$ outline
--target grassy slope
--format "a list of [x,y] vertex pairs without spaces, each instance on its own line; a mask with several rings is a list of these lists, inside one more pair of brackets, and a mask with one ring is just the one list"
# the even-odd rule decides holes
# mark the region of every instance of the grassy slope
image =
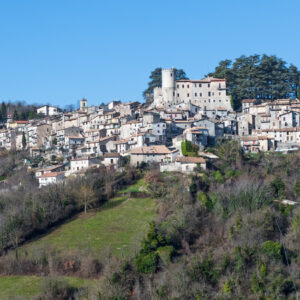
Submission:
[[[39,288],[44,277],[32,276],[5,276],[0,278],[0,299],[3,300],[19,297],[18,299],[30,299],[35,296],[39,293]],[[77,287],[83,286],[89,284],[90,281],[79,278],[65,277],[72,286]]]
[[[76,219],[64,224],[49,234],[34,242],[26,246],[27,250],[33,247],[49,245],[58,250],[68,250],[77,249],[82,250],[88,248],[95,252],[110,246],[112,253],[118,255],[128,255],[132,254],[131,247],[135,241],[139,241],[147,229],[149,221],[155,219],[155,203],[153,199],[147,198],[130,198],[121,196],[110,200],[97,212],[92,212],[85,214],[80,214]],[[140,179],[136,184],[129,187],[125,190],[119,192],[120,195],[131,191],[137,191],[145,184]]]

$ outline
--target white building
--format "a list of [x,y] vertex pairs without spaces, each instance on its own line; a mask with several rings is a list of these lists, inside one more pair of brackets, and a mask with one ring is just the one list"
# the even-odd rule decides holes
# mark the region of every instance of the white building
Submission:
[[134,148],[130,151],[130,155],[131,157],[130,161],[131,165],[135,166],[139,166],[142,163],[157,163],[170,162],[174,161],[174,160],[179,153],[179,151],[178,150],[174,151],[169,150],[166,146],[162,145],[158,145],[156,146],[142,147]]
[[37,113],[40,114],[44,115],[45,116],[51,116],[58,115],[59,113],[59,109],[57,107],[48,105],[45,105],[37,109]]
[[100,159],[87,157],[83,157],[81,158],[72,159],[70,162],[70,169],[69,173],[73,173],[88,167],[94,164],[98,164]]
[[109,166],[117,167],[119,166],[120,158],[120,154],[118,153],[105,153],[103,157],[104,158],[102,162],[103,164],[104,165],[108,167]]
[[44,186],[46,186],[50,184],[53,184],[61,182],[65,177],[64,172],[49,172],[44,174],[39,177],[38,176],[39,186],[40,188]]
[[193,173],[196,169],[200,168],[203,170],[207,169],[206,168],[206,161],[204,158],[200,157],[190,157],[180,156],[176,158],[175,162],[167,164],[161,164],[160,167],[160,171],[163,172],[167,171],[172,172]]

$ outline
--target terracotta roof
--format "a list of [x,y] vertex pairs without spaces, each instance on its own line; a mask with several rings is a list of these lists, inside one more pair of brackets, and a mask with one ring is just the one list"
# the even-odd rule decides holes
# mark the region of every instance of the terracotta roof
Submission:
[[50,173],[46,173],[38,177],[39,178],[54,177],[56,177],[60,175],[64,174],[64,172],[48,172]]
[[157,146],[141,147],[135,148],[130,151],[131,154],[170,154],[171,152],[166,146],[162,145],[155,145]]
[[207,161],[204,158],[200,157],[194,157],[180,156],[182,157],[177,157],[176,160],[177,162],[186,163],[204,163]]
[[11,122],[7,122],[11,124],[13,123],[20,124],[27,124],[30,122],[28,121],[13,121]]
[[253,103],[257,100],[253,99],[244,99],[243,98],[242,103]]

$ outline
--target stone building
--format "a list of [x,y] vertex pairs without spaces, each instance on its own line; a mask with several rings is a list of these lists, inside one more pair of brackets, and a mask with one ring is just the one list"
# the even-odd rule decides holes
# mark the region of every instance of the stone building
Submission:
[[154,99],[153,106],[171,107],[183,103],[191,103],[203,110],[215,109],[218,107],[223,107],[228,110],[232,110],[229,96],[227,96],[226,89],[226,81],[225,79],[209,77],[199,80],[176,80],[176,69],[162,69],[162,87],[158,87],[154,89]]

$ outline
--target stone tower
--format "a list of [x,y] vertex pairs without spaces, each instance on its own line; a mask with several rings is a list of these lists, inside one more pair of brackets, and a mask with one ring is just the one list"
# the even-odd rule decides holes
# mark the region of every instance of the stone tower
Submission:
[[80,109],[81,111],[85,111],[86,113],[87,109],[87,101],[84,97],[80,102]]
[[165,104],[170,105],[174,104],[175,96],[175,87],[176,73],[176,69],[174,68],[170,68],[172,69],[162,69],[162,94],[163,100]]

